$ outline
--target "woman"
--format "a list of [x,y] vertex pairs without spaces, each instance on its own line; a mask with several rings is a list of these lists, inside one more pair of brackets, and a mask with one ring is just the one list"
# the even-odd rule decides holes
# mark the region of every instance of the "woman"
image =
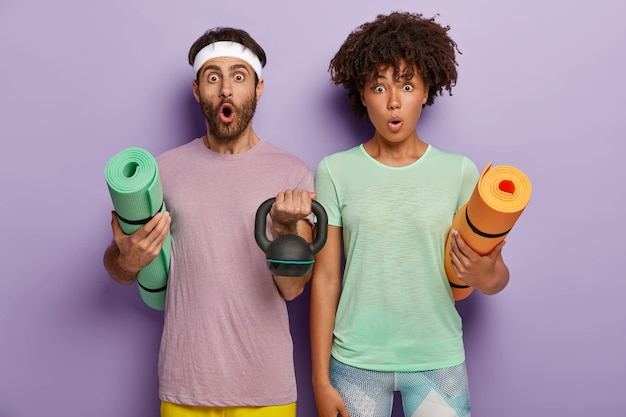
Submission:
[[[405,415],[415,417],[470,416],[469,395],[461,323],[444,270],[443,247],[455,213],[469,199],[478,179],[477,166],[464,156],[440,151],[422,140],[416,130],[423,106],[431,105],[444,89],[450,93],[457,79],[456,43],[447,35],[449,29],[419,14],[394,12],[362,25],[350,34],[331,61],[329,69],[334,83],[343,85],[352,101],[355,114],[359,117],[367,115],[375,129],[374,135],[362,145],[325,157],[318,167],[316,175],[317,200],[326,208],[329,219],[328,242],[317,256],[311,286],[311,330],[314,390],[319,415],[324,417],[390,416],[394,391],[401,391]],[[508,284],[509,272],[501,257],[502,243],[486,256],[479,256],[455,233],[451,246],[452,265],[457,276],[467,284],[487,294],[497,293]],[[345,253],[345,267],[342,273],[342,253]]]

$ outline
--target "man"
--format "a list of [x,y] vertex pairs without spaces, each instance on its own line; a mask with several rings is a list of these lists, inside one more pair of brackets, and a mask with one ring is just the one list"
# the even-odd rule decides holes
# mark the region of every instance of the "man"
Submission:
[[269,197],[277,196],[270,212],[272,238],[287,234],[297,234],[310,241],[313,229],[307,218],[311,212],[313,173],[301,160],[258,137],[250,124],[263,90],[262,70],[266,62],[265,52],[247,32],[233,28],[214,28],[198,38],[189,51],[189,62],[194,69],[193,93],[206,119],[207,134],[157,157],[166,206],[170,212],[159,213],[141,229],[129,236],[122,233],[115,214],[112,219],[114,242],[105,252],[104,264],[111,277],[120,283],[133,283],[139,271],[158,255],[167,234],[171,232],[172,250],[164,326],[159,357],[161,416],[295,416],[296,389],[291,340],[285,300],[293,299],[302,293],[309,277],[272,277],[254,238],[254,218],[258,206]]

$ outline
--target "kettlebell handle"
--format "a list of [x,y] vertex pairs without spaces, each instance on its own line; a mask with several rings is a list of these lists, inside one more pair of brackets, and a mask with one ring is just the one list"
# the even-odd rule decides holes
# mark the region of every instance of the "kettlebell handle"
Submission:
[[[327,214],[323,206],[315,200],[311,200],[312,210],[317,219],[316,235],[314,241],[308,244],[313,255],[317,254],[324,246],[327,240],[328,226],[328,221]],[[266,253],[272,242],[267,238],[266,231],[266,220],[270,210],[275,201],[275,197],[271,197],[262,203],[257,210],[255,221],[255,240],[261,249]]]

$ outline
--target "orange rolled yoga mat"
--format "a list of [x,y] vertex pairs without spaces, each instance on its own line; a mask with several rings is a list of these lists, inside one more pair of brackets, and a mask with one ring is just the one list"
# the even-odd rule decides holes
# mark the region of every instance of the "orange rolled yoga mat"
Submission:
[[527,205],[531,195],[531,183],[525,174],[517,168],[505,165],[493,167],[491,161],[484,169],[470,198],[466,204],[462,206],[455,216],[445,244],[444,261],[444,267],[451,286],[455,302],[468,297],[474,289],[455,276],[451,263],[450,250],[450,242],[452,230],[456,230],[467,244],[476,252],[482,255],[490,253],[507,235]]

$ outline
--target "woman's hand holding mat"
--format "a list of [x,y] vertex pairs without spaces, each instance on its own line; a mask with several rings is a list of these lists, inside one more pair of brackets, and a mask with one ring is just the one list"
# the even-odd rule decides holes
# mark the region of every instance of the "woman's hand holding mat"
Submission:
[[529,180],[523,172],[516,168],[507,165],[492,167],[490,162],[483,171],[469,200],[455,215],[446,243],[444,251],[444,266],[455,300],[461,300],[470,295],[473,289],[457,277],[452,267],[450,254],[452,233],[455,229],[467,245],[474,251],[480,255],[488,255],[499,243],[503,241],[527,205],[531,195],[531,185]]

